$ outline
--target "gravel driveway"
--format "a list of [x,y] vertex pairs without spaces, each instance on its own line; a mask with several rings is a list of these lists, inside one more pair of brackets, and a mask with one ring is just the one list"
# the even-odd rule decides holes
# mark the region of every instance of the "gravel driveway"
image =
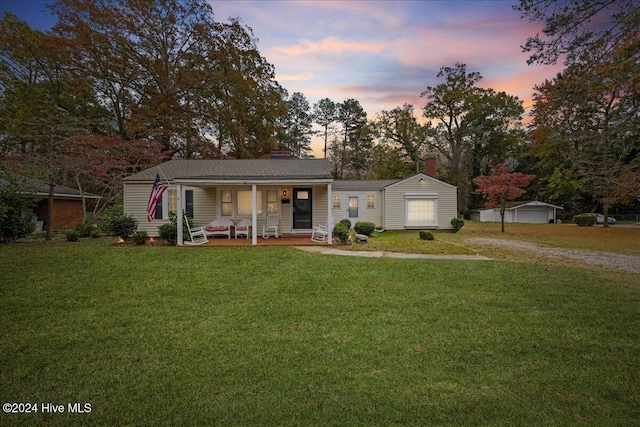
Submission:
[[466,240],[471,243],[486,244],[507,247],[515,249],[535,252],[538,254],[556,258],[569,258],[585,262],[592,265],[596,265],[618,270],[640,274],[640,256],[635,256],[611,253],[607,252],[599,252],[574,249],[556,248],[538,245],[533,243],[509,240],[486,238],[471,238]]

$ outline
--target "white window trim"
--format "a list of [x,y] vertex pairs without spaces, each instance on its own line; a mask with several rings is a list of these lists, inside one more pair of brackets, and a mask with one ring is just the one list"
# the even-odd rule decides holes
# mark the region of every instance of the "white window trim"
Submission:
[[[434,227],[438,227],[438,193],[405,193],[405,228],[413,228]],[[408,204],[409,200],[434,200],[434,223],[413,224],[409,224],[409,209]]]
[[[374,194],[368,194],[367,197],[367,209],[375,209],[376,207],[376,195]],[[373,206],[369,206],[369,198],[373,197]]]
[[162,220],[168,220],[169,218],[169,195],[170,191],[178,191],[178,187],[176,186],[169,186],[166,191],[165,190],[161,197],[162,213]]

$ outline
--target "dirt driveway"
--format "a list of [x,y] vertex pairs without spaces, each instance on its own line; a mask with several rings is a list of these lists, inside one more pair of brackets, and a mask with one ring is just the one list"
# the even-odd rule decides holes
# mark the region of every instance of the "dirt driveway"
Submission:
[[533,243],[510,240],[487,238],[471,238],[465,240],[470,243],[501,246],[519,250],[534,252],[540,255],[556,258],[568,258],[584,262],[592,265],[601,266],[617,270],[640,274],[640,256],[627,255],[605,252],[599,252],[574,249],[556,248],[538,245]]

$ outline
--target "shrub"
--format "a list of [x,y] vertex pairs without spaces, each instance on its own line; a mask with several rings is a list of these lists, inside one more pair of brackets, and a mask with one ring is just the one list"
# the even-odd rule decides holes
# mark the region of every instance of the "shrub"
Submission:
[[350,220],[345,218],[340,221],[339,220],[339,224],[343,224],[346,228],[348,231],[351,227],[351,222]]
[[94,229],[93,225],[89,223],[81,223],[76,225],[75,229],[79,232],[81,237],[89,237]]
[[596,222],[596,217],[595,215],[587,214],[581,214],[573,216],[573,221],[579,226],[593,226]]
[[170,245],[175,245],[177,241],[177,224],[173,223],[167,223],[158,227],[158,232],[159,238],[167,241]]
[[456,217],[451,220],[452,230],[453,233],[457,233],[464,225],[464,221],[461,219]]
[[430,231],[423,230],[419,232],[420,239],[425,240],[434,240],[434,236],[433,235]]
[[343,222],[341,221],[335,225],[333,231],[333,235],[339,240],[341,244],[347,244],[349,241],[349,230]]
[[100,231],[94,228],[91,232],[90,235],[91,238],[96,239],[100,237]]
[[122,204],[116,204],[104,209],[104,210],[96,216],[95,221],[99,229],[103,231],[108,232],[108,226],[112,218],[117,217],[121,217],[124,212],[124,208]]
[[131,234],[136,230],[138,223],[136,219],[131,216],[122,215],[120,216],[113,216],[107,225],[107,232],[115,236],[121,237],[125,242]]
[[34,231],[36,218],[22,215],[24,211],[30,211],[35,203],[33,199],[28,198],[19,186],[10,182],[9,176],[0,171],[0,177],[6,180],[7,184],[0,185],[0,240],[8,242],[12,242],[20,238],[25,237]]
[[148,233],[146,231],[142,230],[138,230],[133,233],[132,239],[136,245],[142,245],[146,243],[148,237]]
[[359,234],[362,234],[370,237],[375,228],[375,224],[371,222],[361,221],[355,223],[354,228],[355,232]]
[[71,229],[66,231],[66,240],[69,242],[75,242],[79,241],[81,234],[78,230],[74,229]]

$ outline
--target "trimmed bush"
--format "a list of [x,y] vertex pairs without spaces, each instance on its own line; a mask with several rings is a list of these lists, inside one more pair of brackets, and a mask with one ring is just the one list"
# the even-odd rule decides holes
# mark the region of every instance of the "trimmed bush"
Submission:
[[132,239],[136,245],[142,245],[146,243],[148,237],[148,233],[146,231],[142,230],[137,230],[137,231],[133,233]]
[[81,234],[78,230],[74,229],[71,229],[66,231],[66,240],[69,242],[75,242],[79,241]]
[[359,234],[362,234],[370,237],[375,228],[375,224],[371,222],[361,221],[355,223],[354,228],[355,232]]
[[125,215],[120,216],[113,216],[107,225],[107,231],[112,235],[120,237],[126,241],[136,229],[138,224],[137,220],[131,216]]
[[596,221],[596,217],[595,215],[585,214],[578,214],[580,215],[575,215],[573,218],[574,223],[575,223],[579,226],[591,226],[595,225]]
[[351,227],[351,221],[348,219],[341,219],[343,220],[339,221],[339,224],[343,224],[346,228],[348,231]]
[[174,223],[167,223],[158,227],[158,234],[160,239],[166,240],[169,244],[174,245],[177,243],[177,225]]
[[456,217],[451,220],[452,230],[453,233],[457,233],[464,225],[464,221],[461,219]]
[[90,237],[94,239],[96,239],[100,237],[100,233],[99,230],[95,229],[93,229],[90,234]]
[[433,235],[430,231],[423,230],[419,232],[420,239],[425,240],[434,240],[434,236]]
[[81,237],[89,237],[94,229],[93,225],[89,223],[81,223],[76,225],[75,229],[79,232]]
[[343,222],[341,221],[335,225],[333,231],[333,235],[339,240],[341,244],[348,244],[349,240],[349,230]]

